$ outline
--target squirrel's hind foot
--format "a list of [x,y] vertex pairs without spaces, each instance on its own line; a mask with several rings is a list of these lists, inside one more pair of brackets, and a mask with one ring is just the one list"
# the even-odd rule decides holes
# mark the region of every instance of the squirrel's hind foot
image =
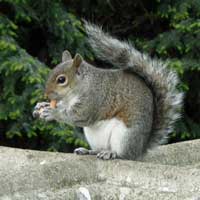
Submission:
[[116,159],[117,157],[117,153],[112,151],[104,150],[102,151],[101,151],[97,154],[97,158],[99,158],[105,160]]
[[74,151],[75,154],[80,155],[96,155],[98,159],[99,158],[105,160],[114,159],[118,156],[117,155],[115,152],[103,150],[104,151],[94,150],[89,150],[85,148],[81,147],[80,148],[76,148]]
[[106,150],[99,151],[93,150],[89,150],[85,148],[81,147],[80,148],[76,148],[74,151],[75,154],[80,155],[96,155],[96,157],[103,160],[107,160],[116,159],[117,157],[117,153],[112,151]]

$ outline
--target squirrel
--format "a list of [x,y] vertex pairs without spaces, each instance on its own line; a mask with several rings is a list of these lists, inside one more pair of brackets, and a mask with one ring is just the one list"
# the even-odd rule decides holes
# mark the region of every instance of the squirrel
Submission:
[[157,59],[153,59],[135,49],[134,46],[127,42],[121,41],[111,36],[96,25],[85,22],[85,27],[89,43],[98,58],[113,65],[116,69],[108,69],[98,68],[85,61],[80,54],[76,54],[73,59],[68,50],[64,51],[62,55],[62,62],[53,69],[47,81],[45,92],[49,99],[57,101],[56,108],[52,108],[48,102],[37,103],[33,114],[34,116],[47,121],[55,120],[83,128],[85,136],[92,150],[80,147],[73,151],[77,154],[84,155],[88,154],[95,155],[99,158],[105,160],[117,158],[135,160],[141,157],[149,149],[167,140],[169,133],[173,131],[174,122],[180,117],[180,112],[182,103],[183,95],[177,88],[179,81],[176,72],[167,68],[167,63],[161,61]]

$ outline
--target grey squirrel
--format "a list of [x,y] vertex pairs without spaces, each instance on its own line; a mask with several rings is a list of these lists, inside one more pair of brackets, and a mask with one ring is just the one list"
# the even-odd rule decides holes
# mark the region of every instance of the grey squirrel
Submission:
[[103,32],[101,28],[95,25],[85,22],[85,26],[88,36],[88,40],[96,55],[99,59],[109,62],[118,69],[105,69],[97,68],[88,63],[77,53],[73,59],[68,51],[64,51],[62,57],[62,62],[53,69],[46,84],[46,94],[50,100],[56,100],[57,104],[56,107],[47,102],[37,103],[33,115],[47,121],[55,120],[81,127],[83,127],[86,138],[92,150],[81,148],[74,149],[76,154],[95,154],[98,158],[105,159],[111,159],[118,158],[135,160],[141,156],[150,148],[164,141],[172,130],[174,122],[179,118],[183,95],[180,91],[177,90],[178,78],[175,72],[167,68],[167,64],[157,59],[152,59],[148,56],[139,52],[129,43],[120,41]]

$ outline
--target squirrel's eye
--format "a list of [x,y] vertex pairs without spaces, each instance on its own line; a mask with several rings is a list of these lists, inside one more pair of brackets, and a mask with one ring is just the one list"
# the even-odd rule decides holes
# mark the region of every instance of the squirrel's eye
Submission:
[[62,84],[63,83],[65,82],[65,77],[61,76],[63,77],[59,77],[57,80],[57,82]]
[[56,80],[57,84],[62,85],[66,85],[67,81],[67,79],[65,75],[59,75]]

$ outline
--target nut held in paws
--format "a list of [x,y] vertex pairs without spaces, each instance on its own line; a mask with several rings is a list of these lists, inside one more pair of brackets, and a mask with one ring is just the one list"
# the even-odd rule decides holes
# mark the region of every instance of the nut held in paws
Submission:
[[56,108],[57,101],[55,100],[51,100],[50,103],[50,107],[52,108]]

